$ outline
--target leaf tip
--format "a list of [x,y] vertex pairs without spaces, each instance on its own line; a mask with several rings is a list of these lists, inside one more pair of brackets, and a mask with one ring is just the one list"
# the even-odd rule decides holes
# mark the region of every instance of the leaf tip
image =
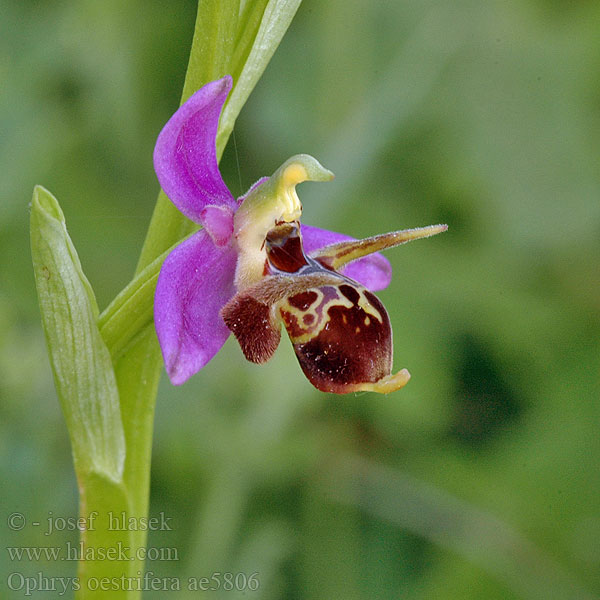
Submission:
[[58,221],[64,224],[65,218],[57,200],[47,189],[40,185],[35,185],[34,187],[32,200],[30,206],[32,211],[41,211],[48,217]]

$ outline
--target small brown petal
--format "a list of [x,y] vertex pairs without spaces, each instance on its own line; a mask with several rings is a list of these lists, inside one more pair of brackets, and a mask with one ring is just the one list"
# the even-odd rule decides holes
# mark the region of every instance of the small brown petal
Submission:
[[245,356],[249,361],[256,363],[263,363],[269,360],[279,345],[280,339],[280,321],[273,319],[271,306],[258,301],[251,295],[244,293],[235,295],[225,306],[221,312],[221,316],[238,341]]

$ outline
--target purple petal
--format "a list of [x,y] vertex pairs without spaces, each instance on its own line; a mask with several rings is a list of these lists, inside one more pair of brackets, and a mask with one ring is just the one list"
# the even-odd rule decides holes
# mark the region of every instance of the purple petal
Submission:
[[[342,273],[360,283],[371,291],[377,291],[386,288],[391,281],[392,269],[388,260],[381,253],[374,253],[352,262],[341,269]],[[356,239],[347,235],[302,224],[301,228],[303,239],[303,245],[305,252],[309,255],[321,248],[343,241]]]
[[235,293],[233,280],[237,255],[232,246],[216,247],[206,231],[201,230],[173,250],[167,257],[161,269],[156,289],[154,313],[156,329],[168,374],[173,384],[180,385],[207,364],[223,345],[230,333],[219,313],[221,309]]
[[222,206],[208,205],[201,212],[201,219],[205,229],[211,237],[214,243],[218,246],[224,246],[229,242],[233,234],[234,224],[234,213],[230,208]]
[[162,189],[179,210],[189,218],[198,223],[202,223],[201,210],[208,205],[224,205],[236,210],[237,203],[223,181],[218,168],[215,143],[219,119],[223,105],[232,85],[232,80],[229,75],[219,80],[209,83],[193,94],[176,112],[167,123],[159,135],[154,152],[154,167]]

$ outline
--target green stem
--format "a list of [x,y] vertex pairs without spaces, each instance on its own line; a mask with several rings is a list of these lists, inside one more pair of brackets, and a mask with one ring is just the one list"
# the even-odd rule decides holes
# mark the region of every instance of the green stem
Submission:
[[121,409],[127,452],[122,481],[115,482],[95,471],[88,471],[78,474],[80,493],[80,514],[91,527],[81,533],[83,559],[79,563],[78,574],[80,589],[75,596],[80,599],[95,598],[134,599],[140,597],[143,573],[147,531],[144,520],[148,518],[148,498],[154,407],[153,399],[157,391],[161,362],[153,328],[147,327],[135,339],[128,350],[117,363],[116,373],[121,399]]

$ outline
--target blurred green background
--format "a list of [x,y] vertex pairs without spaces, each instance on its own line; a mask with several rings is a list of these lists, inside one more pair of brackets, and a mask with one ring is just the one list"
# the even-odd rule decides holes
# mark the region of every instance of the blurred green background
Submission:
[[[173,531],[152,532],[149,546],[177,548],[179,561],[148,561],[147,569],[162,577],[205,577],[217,572],[260,574],[257,592],[211,592],[210,598],[310,599],[367,598],[438,599],[591,598],[600,596],[600,179],[600,4],[590,0],[419,1],[305,0],[285,39],[241,115],[223,161],[225,178],[236,195],[298,151],[310,153],[338,175],[333,183],[301,186],[306,222],[359,236],[441,222],[450,224],[447,234],[388,252],[395,274],[392,286],[378,294],[388,308],[394,329],[396,369],[407,367],[414,377],[406,389],[388,396],[366,394],[335,397],[315,391],[303,377],[287,339],[267,366],[248,364],[232,339],[203,372],[179,389],[162,379],[157,406],[150,513],[170,517]],[[45,536],[42,527],[10,532],[5,517],[16,510],[32,521],[77,516],[77,494],[67,434],[54,390],[38,313],[28,245],[28,204],[34,184],[43,184],[59,198],[84,268],[103,308],[131,277],[158,191],[151,160],[154,140],[179,101],[196,11],[195,1],[88,0],[21,2],[0,1],[0,467],[3,540],[7,546],[58,546],[78,541],[73,530]],[[9,573],[75,576],[74,562],[11,561],[3,547],[0,554],[2,597],[23,598],[23,591],[5,589]],[[174,597],[197,597],[199,593],[182,591]],[[172,597],[159,591],[144,597]]]

